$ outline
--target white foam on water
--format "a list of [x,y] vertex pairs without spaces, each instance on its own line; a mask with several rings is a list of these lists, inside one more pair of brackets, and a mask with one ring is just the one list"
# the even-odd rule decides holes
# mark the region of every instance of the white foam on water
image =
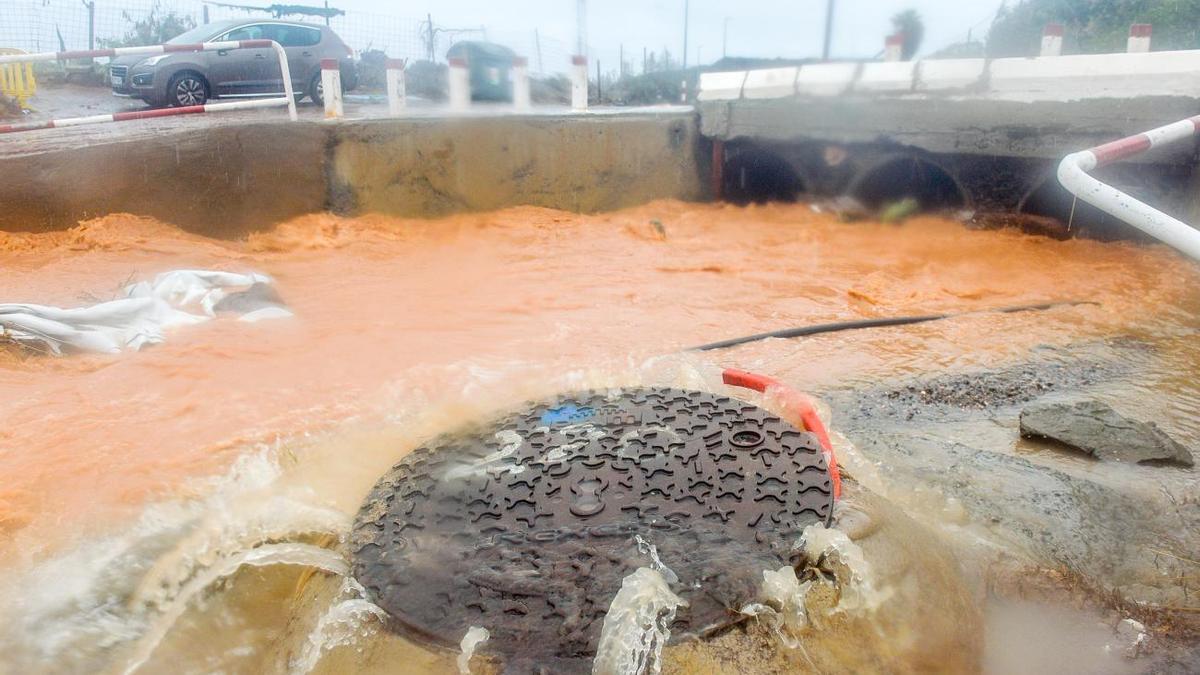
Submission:
[[464,635],[460,643],[460,653],[457,658],[456,662],[460,675],[470,675],[470,661],[479,645],[487,641],[490,637],[489,631],[485,628],[477,626],[471,626]]
[[827,528],[820,522],[804,528],[797,547],[803,554],[807,565],[813,570],[830,573],[840,592],[838,604],[829,612],[861,613],[872,612],[893,595],[891,589],[876,589],[871,567],[861,548],[848,537],[845,532],[835,528]]
[[647,673],[658,674],[661,669],[661,651],[670,638],[670,627],[678,607],[685,606],[686,602],[671,591],[667,581],[662,573],[649,567],[641,567],[623,579],[621,588],[614,598],[605,617],[592,671],[594,675],[641,675]]

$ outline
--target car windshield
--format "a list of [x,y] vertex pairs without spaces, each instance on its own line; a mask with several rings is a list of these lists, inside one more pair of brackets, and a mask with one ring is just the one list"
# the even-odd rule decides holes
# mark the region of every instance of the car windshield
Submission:
[[213,24],[205,24],[187,31],[167,41],[167,44],[186,44],[203,42],[210,39],[228,28],[228,25],[223,29],[218,27]]

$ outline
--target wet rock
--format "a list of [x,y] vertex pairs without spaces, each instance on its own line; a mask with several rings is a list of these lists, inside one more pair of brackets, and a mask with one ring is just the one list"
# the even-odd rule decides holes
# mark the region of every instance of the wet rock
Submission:
[[1161,462],[1192,466],[1194,462],[1191,453],[1154,424],[1129,419],[1105,404],[1093,399],[1074,402],[1039,402],[1027,406],[1020,412],[1020,432],[1023,437],[1054,440],[1103,460],[1130,461],[1141,463]]
[[245,290],[230,294],[221,300],[214,306],[214,310],[219,313],[227,312],[245,314],[261,309],[273,307],[285,308],[286,304],[273,286],[263,283],[255,283]]
[[1126,658],[1136,658],[1144,652],[1149,638],[1144,625],[1136,620],[1126,618],[1117,624],[1115,631],[1116,635],[1116,643],[1113,647],[1120,649]]

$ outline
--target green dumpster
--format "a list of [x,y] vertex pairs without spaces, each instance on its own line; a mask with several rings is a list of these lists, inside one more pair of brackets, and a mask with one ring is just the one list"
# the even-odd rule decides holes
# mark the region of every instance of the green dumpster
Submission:
[[517,56],[511,49],[497,44],[479,41],[463,41],[454,44],[445,54],[448,59],[465,59],[468,65],[471,95],[472,100],[481,101],[512,101],[511,71],[513,59]]

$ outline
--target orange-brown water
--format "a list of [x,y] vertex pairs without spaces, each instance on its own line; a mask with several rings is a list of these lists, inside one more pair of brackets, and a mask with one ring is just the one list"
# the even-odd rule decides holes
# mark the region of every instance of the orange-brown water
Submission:
[[3,356],[0,375],[0,533],[23,548],[55,541],[52,532],[81,531],[134,512],[148,499],[172,494],[188,477],[218,472],[249,445],[317,429],[352,416],[381,414],[379,393],[395,386],[439,389],[452,369],[481,359],[548,371],[665,352],[713,340],[784,327],[842,319],[965,310],[1065,299],[1094,300],[1101,304],[1025,314],[982,314],[898,330],[859,332],[796,342],[770,342],[711,356],[716,362],[773,368],[774,373],[813,386],[1005,360],[1039,344],[1116,334],[1125,335],[1196,323],[1196,269],[1165,248],[1046,239],[1010,231],[970,231],[953,221],[919,217],[902,226],[839,222],[802,204],[741,208],[665,201],[593,217],[528,207],[434,220],[316,215],[299,218],[239,242],[205,239],[148,219],[118,213],[84,223],[69,232],[38,235],[0,234],[0,298],[72,306],[112,297],[121,284],[170,269],[194,267],[263,271],[273,276],[296,319],[255,325],[223,320],[171,332],[165,344],[138,353],[56,359]]
[[[165,343],[138,353],[53,359],[0,351],[0,556],[25,571],[6,581],[10,627],[0,642],[21,653],[12,662],[87,670],[149,658],[146,667],[261,672],[277,657],[294,667],[320,630],[313,624],[337,603],[298,600],[315,593],[294,565],[243,569],[218,603],[195,603],[204,590],[178,591],[219,561],[305,531],[336,539],[372,482],[413,443],[475,411],[545,388],[592,385],[653,374],[653,356],[710,341],[773,329],[846,319],[977,310],[1063,299],[1097,303],[1015,314],[977,313],[929,324],[768,341],[673,361],[670,382],[687,381],[688,368],[733,365],[774,375],[811,390],[863,386],[895,378],[999,366],[1026,358],[1043,345],[1076,345],[1100,338],[1132,338],[1150,347],[1155,359],[1129,391],[1130,404],[1190,446],[1200,441],[1197,269],[1165,248],[1049,239],[1008,231],[971,231],[950,220],[924,216],[900,225],[841,223],[802,204],[738,208],[665,201],[593,217],[528,207],[441,219],[303,217],[239,242],[208,240],[147,219],[117,214],[84,223],[72,231],[39,235],[0,234],[0,299],[74,306],[110,298],[126,283],[172,269],[200,267],[269,273],[296,317],[251,325],[226,319],[171,331]],[[331,649],[314,672],[387,670],[399,658],[433,669],[433,657],[400,640],[366,641],[356,623],[357,638]],[[885,527],[901,556],[873,556],[881,572],[920,568],[934,581],[918,585],[932,608],[952,584],[936,546],[907,545],[923,534]],[[215,483],[202,482],[264,448],[284,473],[255,484],[253,462]],[[892,630],[896,660],[881,671],[939,655],[938,635],[914,648]],[[990,630],[988,662],[1021,647],[1014,631]],[[146,506],[213,491],[230,493],[178,511]],[[942,616],[946,633],[973,633],[970,611],[960,608]],[[734,640],[734,672],[745,670],[746,647]],[[144,598],[167,598],[157,612],[137,610]],[[164,619],[176,605],[184,612],[177,624]],[[1129,467],[1133,481],[1154,469]],[[288,555],[313,556],[303,545]]]

